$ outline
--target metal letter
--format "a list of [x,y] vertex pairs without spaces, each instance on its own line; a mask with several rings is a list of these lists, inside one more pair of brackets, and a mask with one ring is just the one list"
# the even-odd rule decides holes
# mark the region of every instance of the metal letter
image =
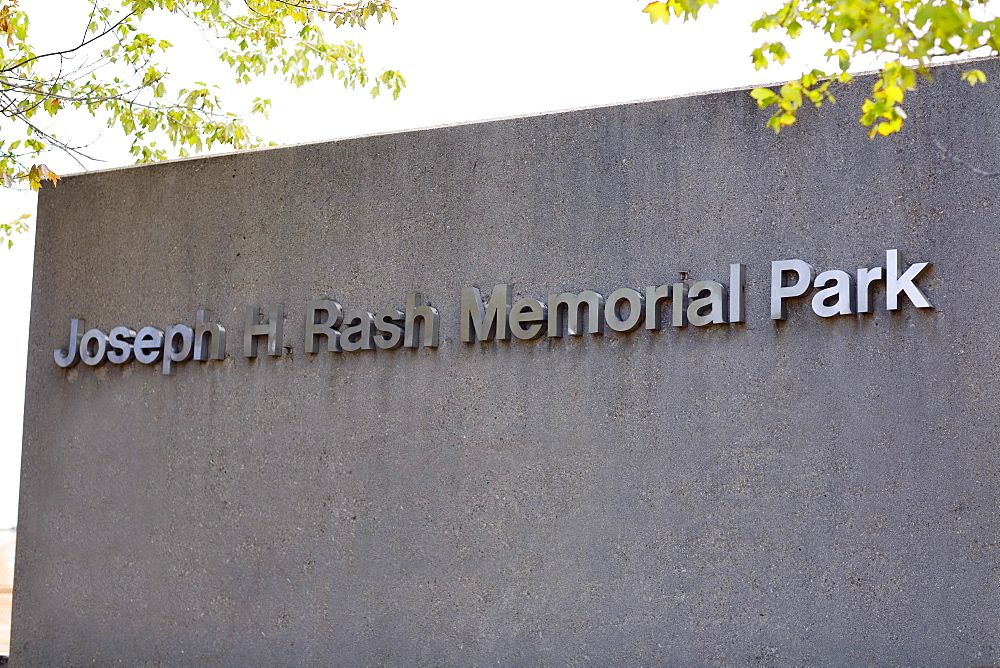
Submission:
[[107,357],[108,336],[99,329],[94,328],[88,331],[80,338],[79,351],[81,360],[85,365],[92,366],[97,366],[101,365],[106,361]]
[[[220,360],[224,359],[226,354],[226,330],[224,326],[210,321],[211,313],[206,310],[198,310],[196,316],[196,326],[194,332],[194,346],[193,359],[201,361],[205,361],[209,359]],[[210,340],[207,346],[205,342],[206,336]]]
[[377,334],[375,338],[375,344],[378,349],[388,350],[397,348],[401,346],[403,341],[403,324],[405,320],[405,314],[398,309],[392,308],[385,311],[381,311],[376,314],[375,323]]
[[871,312],[871,285],[876,281],[882,280],[883,274],[882,267],[876,267],[871,269],[865,268],[859,268],[857,276],[857,313],[867,313]]
[[[335,329],[343,323],[343,309],[340,303],[332,300],[325,299],[311,300],[306,304],[305,319],[305,353],[314,354],[318,352],[315,337],[321,335],[326,337],[327,343],[326,348],[327,352],[340,352],[340,333]],[[319,312],[325,312],[325,318],[319,318]]]
[[540,301],[532,298],[524,298],[515,303],[511,308],[509,319],[511,332],[518,340],[531,340],[543,335],[545,327],[547,306]]
[[[846,272],[839,270],[828,270],[819,274],[814,281],[814,287],[821,288],[812,298],[812,310],[821,317],[831,317],[837,315],[849,315],[853,313],[852,302],[853,293],[852,284],[852,277]],[[836,297],[837,301],[832,305],[827,305],[826,302]],[[835,282],[832,287],[823,287],[831,282]]]
[[[633,289],[622,288],[613,292],[606,301],[604,317],[609,327],[615,332],[630,332],[639,327],[642,321],[644,300],[642,295]],[[618,304],[623,301],[627,301],[629,305],[629,315],[624,321],[618,318]]]
[[[185,362],[193,356],[194,332],[191,327],[183,324],[177,324],[166,328],[164,335],[164,350],[162,370],[163,375],[174,375],[176,371],[174,364],[180,362]],[[176,346],[175,341],[178,336],[180,337],[180,345]]]
[[[482,297],[478,288],[470,287],[463,289],[461,299],[460,340],[464,342],[483,341],[496,340],[510,340],[508,321],[511,305],[511,296],[508,284],[499,284],[494,287],[489,299],[489,309],[484,308]],[[500,312],[501,304],[503,308],[502,316]]]
[[[801,296],[809,289],[814,272],[813,268],[807,263],[799,259],[772,261],[771,266],[771,281],[770,292],[771,318],[777,320],[784,320],[787,316],[787,311],[784,299]],[[786,272],[796,272],[796,280],[794,284],[786,286],[784,280]]]
[[372,313],[362,310],[355,310],[347,313],[341,333],[340,344],[343,352],[353,352],[361,350],[374,350],[374,341],[375,321]]
[[136,332],[129,327],[121,326],[117,326],[110,331],[108,343],[109,347],[108,356],[108,361],[114,364],[123,364],[129,362],[133,357],[132,343],[136,336]]
[[266,322],[259,322],[260,312],[258,308],[254,306],[247,307],[245,320],[243,354],[246,358],[257,358],[257,343],[256,338],[260,336],[267,336],[267,354],[271,356],[279,356],[283,354],[282,342],[283,334],[283,305],[276,305],[271,308]]
[[647,286],[645,298],[645,326],[647,330],[659,330],[661,327],[661,320],[660,303],[670,298],[671,290],[671,285],[661,285],[659,286]]
[[672,326],[677,327],[683,327],[685,323],[684,320],[684,311],[685,301],[687,294],[687,286],[682,282],[673,284],[672,290]]
[[565,292],[557,295],[553,294],[548,297],[548,337],[563,337],[560,321],[560,313],[565,312],[566,331],[571,336],[578,336],[583,334],[583,318],[581,306],[586,303],[588,312],[588,324],[587,331],[591,334],[603,334],[604,320],[604,297],[598,293],[590,290],[586,290],[578,294]]
[[[415,348],[419,345],[426,347],[438,347],[440,332],[440,319],[438,310],[430,305],[423,305],[420,293],[413,293],[408,296],[405,317],[404,347]],[[418,320],[422,323],[422,331],[418,333],[417,328]]]
[[729,305],[728,322],[733,323],[739,323],[744,322],[745,315],[744,310],[744,290],[745,286],[744,269],[744,265],[740,263],[731,263],[730,268]]
[[80,343],[85,325],[83,319],[71,319],[70,324],[69,342],[66,350],[54,349],[54,360],[59,367],[66,368],[70,368],[76,365],[80,360]]
[[[724,311],[725,289],[723,285],[715,281],[706,281],[694,282],[690,287],[688,295],[690,300],[687,310],[688,321],[693,325],[698,327],[713,324],[722,324],[726,322]],[[700,297],[701,293],[709,291],[708,297]],[[710,310],[706,314],[700,313],[706,308]]]
[[141,328],[135,338],[133,347],[136,360],[143,364],[151,364],[161,360],[163,353],[163,332],[155,327],[149,326]]
[[905,273],[900,274],[900,267],[902,263],[901,252],[897,249],[893,249],[886,252],[887,259],[886,274],[886,290],[887,310],[893,311],[900,308],[898,297],[901,292],[905,293],[917,308],[934,308],[913,281],[922,270],[931,265],[927,262],[916,263],[907,268]]

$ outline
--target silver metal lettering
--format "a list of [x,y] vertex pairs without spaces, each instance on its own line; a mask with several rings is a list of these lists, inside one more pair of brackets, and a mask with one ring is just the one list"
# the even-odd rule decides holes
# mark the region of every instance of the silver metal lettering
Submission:
[[[605,304],[604,317],[609,328],[617,332],[632,332],[642,324],[644,299],[638,291],[627,288],[622,288],[613,292],[608,298]],[[620,320],[618,307],[621,302],[627,302],[629,310],[628,317]]]
[[687,294],[687,285],[681,281],[672,285],[672,326],[677,327],[683,327],[685,324],[684,316],[685,310],[685,302]]
[[[811,284],[814,271],[809,264],[799,259],[772,261],[771,268],[770,302],[771,310],[771,318],[777,320],[785,320],[787,316],[787,311],[784,300],[805,294]],[[785,274],[790,272],[797,274],[795,282],[790,285],[785,285]]]
[[[437,309],[423,303],[420,293],[413,293],[408,296],[405,317],[404,341],[403,346],[409,348],[415,348],[419,345],[425,347],[438,347],[440,334],[440,317]],[[423,326],[418,331],[418,322]]]
[[[226,328],[220,324],[211,321],[211,313],[206,310],[198,310],[196,314],[196,325],[194,331],[194,338],[193,359],[200,361],[205,361],[209,359],[218,360],[225,359],[226,351]],[[209,342],[206,346],[206,337]]]
[[182,324],[176,324],[166,328],[164,335],[162,366],[162,374],[167,375],[173,375],[177,372],[174,364],[187,361],[193,356],[194,330],[189,326]]
[[[688,292],[689,302],[687,310],[688,321],[693,325],[699,327],[711,324],[721,324],[726,322],[724,311],[725,289],[723,285],[715,281],[704,280],[693,283]],[[706,296],[701,296],[706,290],[710,294]],[[707,314],[702,312],[708,308]]]
[[[341,350],[340,341],[341,333],[335,329],[342,324],[344,316],[342,305],[336,301],[325,299],[318,299],[307,302],[305,313],[305,339],[304,348],[306,353],[313,354],[318,352],[316,341],[316,336],[326,336],[326,352],[337,352]],[[321,313],[326,315],[320,318]]]
[[586,290],[576,294],[566,292],[556,295],[550,295],[548,299],[547,312],[549,337],[563,337],[563,329],[560,322],[560,314],[565,313],[565,329],[568,335],[573,336],[583,335],[583,316],[581,306],[586,304],[588,313],[588,323],[587,332],[591,334],[603,334],[604,322],[604,297],[598,293],[590,290]]
[[103,364],[107,358],[108,337],[102,330],[94,328],[88,331],[80,338],[79,351],[81,360],[85,365],[92,366],[98,366]]
[[58,349],[54,350],[54,360],[59,367],[66,368],[70,368],[76,365],[80,360],[80,343],[85,325],[83,319],[70,319],[70,325],[69,340],[67,348],[63,350]]
[[871,312],[872,305],[871,301],[872,293],[872,284],[883,279],[883,267],[876,267],[874,268],[859,268],[857,275],[857,284],[856,288],[857,300],[857,313],[867,313]]
[[152,364],[161,360],[163,353],[163,332],[155,327],[148,326],[140,329],[135,338],[133,347],[134,351],[135,359],[142,364]]
[[661,313],[660,306],[662,302],[670,299],[671,291],[671,285],[661,285],[659,286],[647,286],[645,290],[645,315],[644,313],[645,327],[648,330],[659,330],[661,327]]
[[255,306],[247,307],[245,319],[243,355],[249,358],[257,358],[257,337],[267,336],[267,354],[271,356],[280,356],[283,352],[282,344],[283,332],[283,305],[275,305],[269,310],[268,319],[265,323],[259,320],[260,310]]
[[[821,317],[830,317],[838,315],[849,315],[853,313],[852,302],[853,293],[852,278],[848,273],[840,270],[829,270],[821,273],[815,278],[814,287],[821,288],[812,298],[812,310]],[[836,301],[832,304],[826,304],[835,297]],[[824,287],[833,282],[832,287]]]
[[344,319],[344,326],[341,331],[340,344],[343,352],[353,352],[363,350],[374,350],[375,319],[372,313],[362,310],[355,310],[347,313]]
[[374,340],[377,349],[388,350],[400,347],[403,342],[403,325],[405,321],[405,314],[398,309],[392,308],[377,313],[375,319],[375,325],[377,333]]
[[744,322],[745,317],[744,308],[744,292],[745,286],[744,265],[740,263],[731,263],[730,268],[729,301],[728,323],[739,323]]
[[121,326],[116,326],[110,331],[109,335],[108,344],[109,348],[107,356],[109,362],[113,364],[123,364],[133,360],[133,354],[132,343],[136,336],[136,332],[129,327]]
[[900,309],[899,294],[904,291],[916,308],[934,308],[913,282],[920,272],[931,265],[927,262],[916,263],[908,267],[904,273],[899,273],[902,262],[901,254],[898,249],[886,250],[886,290],[887,310],[893,311]]
[[525,298],[516,302],[511,308],[509,319],[511,332],[518,340],[532,340],[544,335],[547,315],[547,306],[538,300],[533,298]]
[[508,321],[511,305],[511,293],[508,284],[499,284],[494,287],[489,299],[489,307],[485,309],[480,290],[475,287],[468,287],[462,290],[461,303],[460,340],[464,342],[499,340],[510,340],[510,332]]

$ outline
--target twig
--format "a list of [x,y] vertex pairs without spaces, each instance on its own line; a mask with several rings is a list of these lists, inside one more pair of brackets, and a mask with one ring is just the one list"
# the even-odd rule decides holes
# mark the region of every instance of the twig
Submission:
[[960,158],[951,154],[949,150],[945,147],[937,137],[934,137],[933,141],[941,153],[943,161],[950,161],[966,169],[979,176],[986,178],[993,178],[1000,177],[1000,171],[996,172],[988,172],[972,165]]
[[119,21],[91,39],[85,41],[73,48],[62,51],[46,53],[28,58],[6,68],[0,69],[0,73],[4,73],[18,69],[31,62],[43,58],[58,55],[63,55],[77,51],[82,48],[110,33],[134,15],[137,12],[131,11]]

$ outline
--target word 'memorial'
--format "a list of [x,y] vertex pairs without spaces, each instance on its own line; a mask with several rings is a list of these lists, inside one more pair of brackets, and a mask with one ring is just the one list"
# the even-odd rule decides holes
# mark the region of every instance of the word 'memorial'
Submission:
[[710,280],[649,286],[642,292],[629,288],[617,289],[607,297],[589,289],[578,293],[566,292],[548,295],[546,303],[534,298],[523,298],[512,304],[510,286],[506,284],[495,285],[486,307],[478,287],[467,287],[462,292],[460,337],[463,342],[518,339],[531,340],[546,335],[552,338],[590,334],[603,334],[606,328],[619,333],[631,332],[644,325],[647,330],[661,330],[663,309],[669,301],[672,327],[683,327],[688,324],[698,327],[716,324],[737,323],[744,321],[744,264],[730,264],[730,286],[728,290],[722,283]]

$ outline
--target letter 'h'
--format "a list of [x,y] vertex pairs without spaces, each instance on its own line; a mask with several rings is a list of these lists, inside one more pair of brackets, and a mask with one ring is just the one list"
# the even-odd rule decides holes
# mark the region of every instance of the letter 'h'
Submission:
[[267,354],[271,356],[280,356],[282,352],[283,316],[283,305],[277,305],[270,308],[267,321],[262,323],[259,319],[260,313],[258,308],[254,306],[247,307],[245,321],[243,353],[245,357],[252,358],[257,357],[257,337],[267,336]]

